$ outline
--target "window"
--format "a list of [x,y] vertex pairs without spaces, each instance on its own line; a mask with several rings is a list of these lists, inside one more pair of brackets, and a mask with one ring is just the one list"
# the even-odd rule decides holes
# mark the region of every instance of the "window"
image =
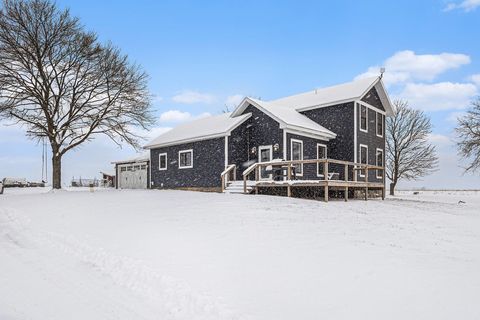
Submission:
[[379,113],[377,113],[376,116],[376,135],[380,137],[383,137],[384,125],[384,123],[383,118],[384,120],[383,114]]
[[[326,159],[327,157],[327,146],[323,144],[317,144],[317,159]],[[317,170],[317,176],[322,177],[324,176],[324,163],[318,163]]]
[[193,150],[181,150],[183,151],[179,151],[179,169],[193,168]]
[[357,104],[359,105],[359,113],[360,131],[368,132],[368,110],[366,106],[361,104]]
[[[303,160],[303,141],[294,139],[291,139],[291,160]],[[294,166],[296,175],[300,175],[300,177],[303,173],[303,164],[297,164],[295,165]]]
[[121,167],[120,170],[121,172],[125,172],[126,171],[126,167]]
[[[376,165],[382,167],[383,167],[383,161],[384,163],[383,157],[384,159],[384,153],[382,149],[378,149],[377,147],[376,152]],[[383,170],[376,170],[376,174],[377,178],[382,179],[383,177]]]
[[[360,163],[363,164],[368,164],[368,146],[360,144]],[[365,177],[365,170],[360,170],[360,177]]]
[[159,170],[167,170],[167,153],[162,153],[160,154],[159,155]]
[[127,169],[127,171],[133,171],[133,166],[128,166]]

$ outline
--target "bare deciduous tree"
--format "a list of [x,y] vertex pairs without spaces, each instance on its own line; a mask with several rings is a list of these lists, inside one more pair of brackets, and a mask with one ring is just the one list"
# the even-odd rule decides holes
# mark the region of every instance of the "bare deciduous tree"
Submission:
[[386,141],[387,145],[386,162],[386,175],[391,182],[390,187],[390,194],[394,195],[396,185],[400,179],[414,180],[427,175],[434,171],[438,164],[435,147],[428,142],[428,137],[431,132],[431,124],[429,119],[422,111],[413,109],[408,106],[408,102],[397,99],[394,103],[395,107],[394,116],[386,118]]
[[78,18],[72,17],[68,10],[59,10],[54,3],[44,0],[4,0],[0,13],[0,118],[7,119],[24,125],[27,129],[27,136],[35,140],[48,139],[52,150],[53,188],[61,188],[61,159],[65,153],[93,139],[95,135],[103,134],[119,145],[124,142],[135,147],[139,146],[140,136],[134,133],[133,127],[147,128],[154,123],[150,108],[150,98],[147,87],[147,75],[138,66],[130,64],[126,56],[121,54],[119,50],[110,44],[104,45],[100,44],[95,33],[85,31]]
[[457,145],[460,156],[467,161],[471,161],[465,169],[468,173],[468,171],[474,172],[480,168],[480,98],[477,98],[477,100],[472,102],[472,108],[468,110],[466,115],[458,119],[458,124],[456,128],[456,131],[458,139]]

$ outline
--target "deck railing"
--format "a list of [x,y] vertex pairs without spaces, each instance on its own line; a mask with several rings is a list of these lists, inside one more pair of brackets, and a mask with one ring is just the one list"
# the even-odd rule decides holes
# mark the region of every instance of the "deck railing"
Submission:
[[232,165],[228,165],[225,170],[221,173],[221,190],[223,193],[228,184],[228,182],[231,178],[230,179],[231,175],[234,181],[236,180],[236,165],[234,164],[230,164]]
[[[304,171],[305,165],[316,164],[316,170],[321,170],[322,174],[317,174],[315,181],[321,181],[325,182],[326,190],[328,193],[328,181],[332,180],[345,182],[346,187],[348,192],[348,183],[351,182],[353,186],[357,182],[362,182],[369,183],[370,170],[376,170],[375,178],[375,182],[380,182],[384,184],[385,180],[385,168],[382,166],[358,163],[333,159],[311,159],[307,160],[294,160],[282,161],[276,160],[268,162],[261,162],[253,164],[243,171],[244,192],[247,193],[247,181],[253,172],[256,183],[260,181],[274,181],[273,173],[270,178],[261,178],[262,168],[272,167],[272,173],[275,166],[279,172],[287,171],[286,175],[282,174],[283,178],[281,181],[287,182],[287,194],[291,197],[291,192],[290,183],[294,175],[293,168],[301,165]],[[328,171],[333,167],[337,171]],[[304,179],[296,174],[300,181]]]

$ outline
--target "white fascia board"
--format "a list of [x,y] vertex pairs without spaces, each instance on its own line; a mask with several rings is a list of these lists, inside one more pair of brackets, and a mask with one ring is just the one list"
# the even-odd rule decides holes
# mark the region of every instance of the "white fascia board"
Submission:
[[387,112],[386,113],[387,116],[392,116],[394,112],[394,107],[387,92],[383,83],[382,79],[380,79],[380,81],[376,84],[380,86],[381,90],[377,90],[378,93],[381,100],[384,105]]
[[248,106],[248,104],[253,104],[250,98],[248,97],[244,97],[242,101],[240,103],[235,109],[232,113],[230,117],[233,118],[241,114]]
[[376,112],[380,113],[384,115],[386,115],[386,112],[365,102],[361,100],[356,100],[355,103],[361,104],[365,106],[369,109],[371,109]]
[[333,106],[340,104],[349,103],[347,102],[352,102],[355,100],[359,99],[359,97],[348,97],[350,98],[334,101],[324,104],[309,106],[299,108],[295,109],[296,111],[300,112],[312,110],[319,108],[321,108]]
[[177,145],[194,142],[207,140],[224,137],[229,134],[225,133],[222,133],[218,134],[214,134],[210,135],[202,136],[186,139],[181,140],[173,141],[166,143],[145,146],[144,149],[153,149],[170,146]]
[[232,125],[231,127],[227,129],[226,134],[228,136],[230,136],[231,132],[240,125],[242,124],[252,116],[252,113],[248,113],[242,116],[244,116],[244,119],[241,121]]
[[290,127],[288,127],[284,129],[284,132],[291,134],[293,134],[321,140],[326,141],[331,141],[329,140],[336,137],[334,137],[329,136],[316,132],[306,131],[302,129],[300,130]]

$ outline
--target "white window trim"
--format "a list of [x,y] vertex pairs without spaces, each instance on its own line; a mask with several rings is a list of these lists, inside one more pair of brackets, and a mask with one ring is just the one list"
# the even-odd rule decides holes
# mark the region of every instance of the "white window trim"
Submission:
[[[265,145],[263,146],[259,146],[258,149],[258,162],[261,163],[262,163],[261,158],[261,151],[264,150],[268,150],[270,153],[270,161],[274,160],[273,159],[273,145]],[[261,173],[261,171],[259,175],[260,175],[259,180],[271,180],[273,176],[270,174],[266,177],[262,178]],[[271,170],[272,168],[272,166],[266,166],[265,169],[267,170]]]
[[[193,149],[189,149],[185,150],[180,150],[178,153],[178,168],[181,169],[186,169],[193,168],[194,159],[193,156]],[[191,165],[189,166],[181,166],[180,157],[180,155],[183,153],[191,153]]]
[[[376,165],[379,166],[378,161],[378,152],[381,151],[382,155],[382,159],[383,167],[385,167],[384,161],[385,162],[384,154],[384,150],[380,148],[376,148]],[[377,179],[381,179],[383,178],[383,174],[382,173],[379,177],[379,172],[381,172],[381,170],[376,170],[376,175]]]
[[[383,138],[384,126],[385,126],[384,119],[384,115],[378,112],[376,114],[376,121],[375,125],[376,135],[377,137],[381,137]],[[382,126],[382,130],[381,134],[378,134],[378,119],[379,115],[381,116]],[[368,116],[367,117],[368,119]]]
[[[359,130],[363,132],[368,133],[368,113],[369,109],[366,105],[359,102],[357,104],[359,107],[359,115],[358,113],[359,119]],[[361,120],[362,116],[362,107],[365,107],[366,111],[366,129],[362,129],[361,124],[362,124]]]
[[[368,145],[362,144],[360,144],[359,147],[359,161],[361,164],[362,158],[362,147],[366,148],[366,163],[368,166]],[[365,174],[362,174],[362,170],[359,170],[359,176],[361,177],[365,177]]]
[[[328,158],[328,150],[326,145],[325,144],[317,143],[317,147],[316,150],[317,154],[317,158],[318,160],[319,148],[320,147],[326,148],[325,149],[325,159]],[[319,163],[317,163],[317,177],[324,177],[323,172],[319,172]]]
[[[301,147],[301,159],[299,160],[303,160],[304,158],[304,154],[303,141],[301,140],[295,139],[291,139],[290,142],[290,160],[293,161],[293,142],[300,143]],[[304,173],[303,163],[300,164],[301,169],[301,173],[295,172],[296,176],[303,176],[303,171]]]
[[[160,153],[158,156],[159,161],[159,165],[158,167],[160,171],[162,171],[167,170],[168,164],[168,158],[167,153]],[[161,164],[160,158],[163,156],[165,156],[165,167],[163,168],[160,166]]]

